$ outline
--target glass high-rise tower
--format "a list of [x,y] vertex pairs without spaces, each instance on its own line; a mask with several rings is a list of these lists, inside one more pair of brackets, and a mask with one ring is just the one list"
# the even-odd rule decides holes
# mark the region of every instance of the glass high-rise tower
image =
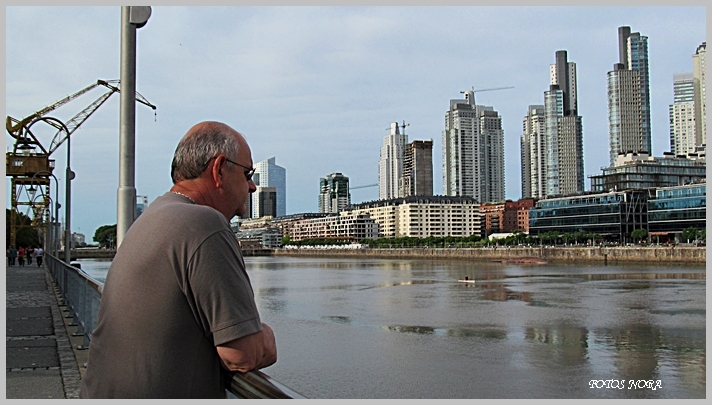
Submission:
[[650,117],[650,94],[648,58],[648,38],[637,33],[631,33],[630,27],[624,26],[618,28],[619,62],[614,65],[614,69],[607,73],[608,108],[609,124],[609,151],[610,165],[613,166],[616,156],[621,153],[652,153]]
[[[275,164],[275,156],[254,164],[255,170],[254,180],[257,187],[271,187],[275,188],[276,194],[276,216],[286,216],[286,169]],[[252,198],[252,218],[259,218],[259,213],[256,207],[259,207],[259,201],[257,193],[253,193]]]
[[332,173],[320,179],[320,191],[318,205],[318,213],[338,213],[351,204],[349,186],[349,178],[340,173]]

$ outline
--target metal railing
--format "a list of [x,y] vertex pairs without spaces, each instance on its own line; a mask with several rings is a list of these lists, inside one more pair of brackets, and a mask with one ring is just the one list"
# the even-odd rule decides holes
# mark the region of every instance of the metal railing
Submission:
[[[62,301],[59,305],[66,305],[72,319],[71,325],[77,325],[77,331],[74,336],[83,335],[83,342],[76,349],[89,349],[92,333],[97,326],[100,301],[104,285],[84,272],[78,267],[69,265],[50,254],[45,254],[46,264],[60,292]],[[252,371],[247,373],[231,373],[226,384],[229,398],[248,399],[305,399],[302,395],[278,382],[261,371]]]

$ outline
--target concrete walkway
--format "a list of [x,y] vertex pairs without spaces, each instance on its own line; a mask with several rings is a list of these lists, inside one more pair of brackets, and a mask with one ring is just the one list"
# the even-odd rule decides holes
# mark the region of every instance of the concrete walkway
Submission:
[[55,288],[48,270],[34,264],[23,266],[6,266],[6,399],[78,398],[81,381],[81,373],[79,364],[85,365],[86,350],[78,351],[74,349],[81,343],[81,337],[72,336],[77,329],[71,323],[71,319],[65,317],[65,306],[60,306],[59,295]]

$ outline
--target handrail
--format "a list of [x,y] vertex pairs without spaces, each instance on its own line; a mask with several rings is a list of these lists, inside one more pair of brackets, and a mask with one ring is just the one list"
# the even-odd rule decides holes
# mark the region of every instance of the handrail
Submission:
[[245,373],[235,373],[229,376],[227,383],[227,390],[237,398],[246,399],[305,399],[305,397],[282,384],[260,371],[257,370]]
[[[77,267],[67,264],[53,255],[46,253],[45,257],[47,266],[61,294],[62,304],[67,306],[73,319],[72,325],[77,325],[77,334],[83,334],[83,342],[77,349],[88,349],[92,334],[97,325],[100,300],[104,285],[87,274]],[[245,373],[229,373],[226,383],[229,398],[248,399],[302,399],[306,398],[260,371],[252,371]]]

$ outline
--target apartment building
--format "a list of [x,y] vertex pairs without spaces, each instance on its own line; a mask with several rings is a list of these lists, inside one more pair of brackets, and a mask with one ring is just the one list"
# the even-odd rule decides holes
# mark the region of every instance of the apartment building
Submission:
[[366,213],[359,213],[347,211],[342,211],[337,214],[332,214],[321,217],[312,218],[297,220],[292,223],[289,229],[289,235],[291,239],[295,241],[311,239],[327,239],[357,241],[364,239],[374,239],[378,237],[378,226],[374,220]]
[[379,237],[416,237],[423,238],[432,236],[437,237],[465,237],[475,234],[480,235],[481,226],[480,221],[479,204],[473,197],[451,196],[410,196],[408,197],[375,201],[352,205],[350,211],[359,214],[368,214],[379,226]]

